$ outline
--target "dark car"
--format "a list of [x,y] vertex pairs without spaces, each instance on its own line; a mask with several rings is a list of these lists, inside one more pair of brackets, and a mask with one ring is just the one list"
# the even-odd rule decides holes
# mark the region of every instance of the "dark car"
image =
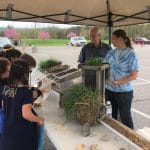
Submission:
[[134,43],[137,44],[150,44],[150,40],[146,39],[148,38],[142,37],[137,37],[134,39]]
[[18,44],[18,40],[15,39],[11,39],[11,43],[15,46],[18,46],[19,42]]

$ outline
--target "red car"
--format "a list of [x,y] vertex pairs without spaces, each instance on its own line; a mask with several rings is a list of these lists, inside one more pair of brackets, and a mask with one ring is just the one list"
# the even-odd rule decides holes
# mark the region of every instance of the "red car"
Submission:
[[134,43],[137,44],[150,44],[150,40],[146,39],[148,38],[142,37],[137,37],[134,39]]

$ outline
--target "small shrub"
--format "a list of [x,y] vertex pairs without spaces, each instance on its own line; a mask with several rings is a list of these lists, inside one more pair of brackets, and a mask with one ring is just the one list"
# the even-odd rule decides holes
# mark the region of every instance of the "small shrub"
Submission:
[[41,71],[45,71],[50,69],[50,68],[61,64],[63,62],[53,59],[46,59],[48,60],[41,61],[39,64],[38,70],[39,69]]
[[103,61],[103,59],[101,59],[103,58],[93,57],[89,59],[85,62],[86,65],[93,66],[98,66],[102,65]]
[[65,98],[64,106],[65,114],[68,119],[72,119],[76,120],[82,124],[87,123],[89,123],[91,126],[97,123],[97,120],[100,114],[100,110],[102,106],[102,98],[98,96],[98,94],[90,89],[82,85],[77,85],[79,86],[74,86],[72,89],[68,90],[64,93],[64,100]]

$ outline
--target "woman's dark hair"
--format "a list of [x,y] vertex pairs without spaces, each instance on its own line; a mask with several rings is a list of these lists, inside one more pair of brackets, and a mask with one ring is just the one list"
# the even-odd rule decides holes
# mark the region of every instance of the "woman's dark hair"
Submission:
[[117,29],[119,30],[115,30],[112,34],[119,38],[120,37],[124,40],[127,47],[132,48],[131,42],[129,37],[127,36],[125,31],[121,29]]
[[7,70],[7,68],[10,64],[9,60],[5,58],[2,58],[1,56],[0,61],[0,76],[1,78],[1,74],[5,73]]
[[29,81],[29,66],[27,62],[21,59],[17,59],[19,60],[14,61],[11,66],[9,78],[10,80],[9,84],[10,83],[13,87],[17,87],[19,81],[20,82],[23,84],[27,84],[27,81]]

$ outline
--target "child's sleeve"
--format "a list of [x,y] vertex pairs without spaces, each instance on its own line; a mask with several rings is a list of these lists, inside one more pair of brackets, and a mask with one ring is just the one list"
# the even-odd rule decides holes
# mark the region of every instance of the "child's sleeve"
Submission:
[[33,104],[32,94],[32,90],[28,89],[26,89],[25,93],[24,91],[23,101],[23,105],[28,104]]

